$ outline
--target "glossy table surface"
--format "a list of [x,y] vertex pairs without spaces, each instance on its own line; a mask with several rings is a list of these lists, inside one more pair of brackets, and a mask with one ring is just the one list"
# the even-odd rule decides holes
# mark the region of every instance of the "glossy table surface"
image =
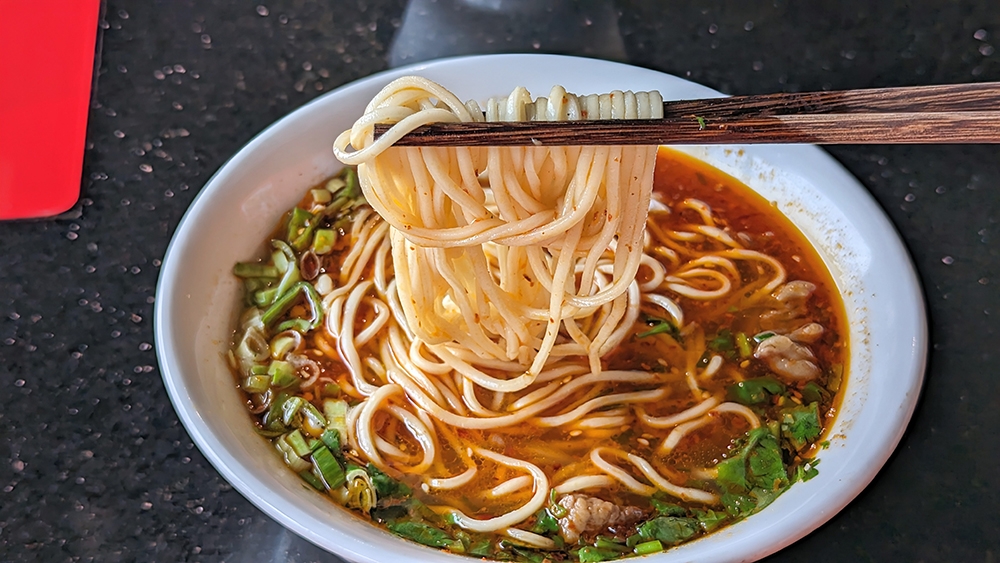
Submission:
[[[100,71],[90,112],[81,200],[71,212],[48,220],[0,223],[0,554],[0,561],[339,561],[276,524],[231,488],[197,451],[172,409],[157,369],[151,320],[158,269],[173,230],[195,195],[221,163],[267,125],[324,92],[387,67],[441,56],[493,52],[556,52],[613,59],[678,75],[731,94],[1000,80],[1000,13],[995,0],[759,2],[559,1],[543,6],[527,0],[369,0],[359,1],[263,0],[263,4],[230,0],[111,0],[102,18]],[[923,397],[899,448],[872,484],[831,522],[770,559],[776,561],[996,561],[1000,556],[1000,183],[1000,146],[842,146],[828,150],[870,190],[902,234],[922,279],[931,325],[931,349]]]

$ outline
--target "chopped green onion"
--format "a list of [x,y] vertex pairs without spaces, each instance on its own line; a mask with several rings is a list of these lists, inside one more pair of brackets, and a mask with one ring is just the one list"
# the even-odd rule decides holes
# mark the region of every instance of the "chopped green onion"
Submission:
[[301,414],[303,415],[302,424],[302,429],[306,430],[311,435],[315,437],[321,436],[325,429],[326,421],[323,416],[313,404],[307,402],[301,409]]
[[300,251],[305,249],[311,239],[312,232],[315,228],[317,222],[316,218],[313,214],[306,210],[297,207],[292,210],[292,214],[289,219],[286,239],[293,248]]
[[312,245],[312,251],[318,255],[324,255],[331,252],[337,238],[337,232],[331,229],[316,229]]
[[637,555],[645,555],[662,551],[663,547],[662,543],[656,539],[637,544],[634,548],[634,553]]
[[250,373],[253,375],[268,375],[269,365],[261,364],[256,364],[250,367]]
[[766,331],[757,334],[753,336],[753,340],[757,343],[759,343],[771,337],[775,336],[775,333],[770,331]]
[[367,514],[376,506],[377,500],[377,495],[374,486],[368,473],[363,469],[355,466],[349,470],[346,475],[346,482],[348,491],[347,506],[360,509],[363,513]]
[[323,402],[323,412],[327,421],[327,428],[336,430],[342,440],[347,437],[347,426],[346,419],[348,408],[348,404],[346,401],[337,399],[325,399]]
[[748,358],[752,355],[752,350],[750,345],[749,340],[746,334],[742,332],[736,332],[736,342],[741,358]]
[[337,383],[333,382],[328,382],[323,386],[322,391],[322,395],[328,397],[338,397],[341,393],[341,387]]
[[261,263],[236,263],[233,269],[233,274],[238,277],[245,278],[278,278],[280,273],[275,266]]
[[[298,282],[282,295],[262,314],[261,319],[264,322],[265,326],[269,326],[288,310],[294,303],[298,297],[300,292],[305,291],[307,298],[311,307],[320,304],[321,299],[315,291],[311,284],[307,282]],[[320,321],[316,319],[322,319],[322,309],[318,307],[313,307],[313,318],[309,323],[310,326],[314,321],[317,327]],[[286,323],[278,326],[278,331],[285,331],[281,327]],[[312,289],[311,293],[308,289]]]
[[290,308],[298,297],[299,292],[304,294],[312,312],[312,318],[308,320],[302,319],[294,319],[281,323],[276,330],[280,332],[290,329],[306,332],[319,326],[323,318],[322,299],[311,284],[301,281],[294,285],[284,294],[280,297],[262,314],[261,318],[265,326],[269,326]]
[[629,551],[627,546],[611,538],[604,536],[597,536],[594,546],[600,549],[612,550],[614,551],[625,552]]
[[338,430],[331,428],[326,428],[322,435],[320,436],[320,440],[331,452],[335,453],[341,451],[341,436]]
[[269,288],[254,292],[253,295],[253,303],[260,307],[265,307],[273,303],[277,295],[277,287],[273,288]]
[[287,399],[282,406],[282,422],[287,426],[291,426],[295,416],[307,402],[299,396],[292,396]]
[[295,368],[287,361],[276,360],[271,363],[268,370],[268,374],[271,378],[270,381],[271,385],[279,389],[288,387],[298,382],[299,378],[295,374]]
[[594,563],[606,561],[619,558],[621,553],[614,551],[604,550],[591,546],[587,546],[580,549],[578,553],[578,556],[580,563]]
[[285,403],[290,399],[290,394],[281,391],[271,402],[269,408],[262,421],[262,424],[266,430],[271,431],[281,430],[283,434],[286,428],[281,419]]
[[298,261],[294,251],[288,244],[280,240],[272,240],[272,246],[280,251],[286,266],[283,270],[284,274],[281,279],[277,287],[276,295],[278,300],[285,295],[296,282],[300,281],[301,278],[298,266]]
[[649,323],[656,323],[651,329],[636,335],[637,338],[643,338],[657,334],[666,333],[679,342],[681,338],[679,329],[676,325],[669,321],[655,318],[650,318],[646,321]]
[[330,202],[332,198],[329,190],[323,189],[314,189],[310,191],[310,193],[312,198],[315,203],[321,204],[325,204]]
[[270,377],[266,375],[252,375],[245,378],[241,386],[244,392],[249,393],[261,393],[266,392],[270,384]]
[[346,183],[343,179],[339,177],[335,177],[327,181],[325,185],[325,189],[332,193],[336,193],[346,185]]
[[316,451],[312,453],[312,460],[317,472],[329,489],[335,489],[340,487],[346,483],[346,477],[343,468],[330,451],[324,447],[320,447]]
[[315,476],[310,470],[305,470],[298,473],[300,477],[316,489],[322,492],[325,488],[321,480]]
[[289,264],[289,258],[282,249],[277,249],[272,252],[272,261],[279,272],[283,274],[287,272]]
[[295,452],[286,440],[282,439],[279,439],[274,442],[275,446],[282,454],[287,465],[296,472],[304,471],[310,469],[310,464]]
[[297,455],[304,457],[310,453],[310,449],[300,431],[297,429],[286,434],[283,438]]
[[284,336],[280,335],[271,340],[270,347],[272,358],[279,360],[287,355],[295,346],[297,342],[295,338],[286,334]]
[[357,173],[355,169],[348,167],[342,173],[344,178],[345,186],[342,193],[351,198],[357,198],[360,194],[359,185]]

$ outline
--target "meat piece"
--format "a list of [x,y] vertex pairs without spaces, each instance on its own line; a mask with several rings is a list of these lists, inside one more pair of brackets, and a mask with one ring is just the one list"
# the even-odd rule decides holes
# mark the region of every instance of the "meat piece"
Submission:
[[807,302],[816,289],[815,283],[799,280],[793,280],[778,287],[771,296],[773,300],[768,304],[771,309],[760,315],[761,329],[766,330],[773,330],[783,333],[789,332],[793,327],[802,324],[802,318],[808,315]]
[[630,525],[639,521],[644,517],[644,513],[638,507],[630,506],[621,507],[610,502],[584,495],[569,494],[564,496],[557,503],[567,510],[567,514],[558,520],[562,537],[569,544],[575,544],[582,534],[599,532],[615,526]]
[[780,376],[795,380],[810,380],[817,377],[822,373],[816,363],[816,358],[811,349],[806,345],[797,343],[785,335],[776,335],[761,342],[754,352],[754,357],[766,363],[770,369]]
[[823,326],[814,322],[802,326],[796,329],[787,336],[795,342],[811,344],[815,342],[824,334],[825,330]]
[[785,302],[792,302],[803,301],[809,297],[815,292],[816,288],[815,284],[806,281],[798,280],[788,282],[778,288],[773,295],[778,301]]

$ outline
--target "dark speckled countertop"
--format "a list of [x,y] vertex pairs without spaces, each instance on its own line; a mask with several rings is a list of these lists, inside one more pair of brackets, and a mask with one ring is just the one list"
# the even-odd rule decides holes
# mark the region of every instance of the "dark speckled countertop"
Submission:
[[[270,520],[230,487],[195,448],[169,402],[157,368],[151,320],[158,269],[171,235],[192,198],[221,164],[262,128],[324,92],[395,64],[455,53],[511,51],[563,52],[617,59],[689,78],[731,94],[1000,80],[1000,8],[996,1],[706,1],[694,3],[631,0],[556,2],[544,11],[527,0],[413,0],[408,8],[403,0],[262,0],[110,0],[102,20],[103,50],[88,132],[81,202],[69,213],[57,219],[0,225],[0,561],[338,561]],[[829,149],[877,198],[905,239],[921,277],[929,308],[932,349],[923,397],[900,447],[872,484],[830,523],[771,558],[776,561],[998,561],[1000,546],[1000,146],[847,146]]]

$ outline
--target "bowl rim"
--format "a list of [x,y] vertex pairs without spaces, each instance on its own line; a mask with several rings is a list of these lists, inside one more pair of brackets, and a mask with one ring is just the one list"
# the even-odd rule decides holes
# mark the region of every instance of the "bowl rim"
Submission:
[[[170,330],[170,312],[175,300],[174,290],[178,274],[176,267],[195,218],[230,174],[239,168],[250,154],[264,146],[292,121],[329,104],[337,98],[365,85],[388,82],[391,78],[456,65],[522,67],[557,65],[585,69],[589,72],[644,72],[662,79],[667,77],[692,85],[690,81],[664,73],[616,62],[560,55],[522,54],[503,54],[453,57],[422,62],[379,72],[341,86],[299,107],[259,132],[211,176],[187,209],[172,236],[164,256],[157,285],[154,312],[155,344],[163,381],[176,412],[195,444],[220,474],[257,508],[300,536],[324,549],[356,561],[385,561],[384,557],[406,555],[399,561],[469,561],[440,551],[413,545],[403,540],[377,545],[341,532],[332,539],[303,524],[296,514],[256,489],[239,467],[232,467],[225,459],[232,458],[210,428],[204,427],[200,415],[190,409],[183,377],[175,360],[177,352]],[[806,520],[784,521],[795,530],[778,534],[773,530],[752,535],[740,554],[721,549],[712,550],[704,561],[751,560],[771,554],[798,540],[824,524],[854,499],[874,478],[888,460],[901,439],[916,407],[923,384],[927,358],[927,323],[926,306],[916,270],[900,236],[872,195],[857,180],[829,155],[817,147],[799,145],[796,150],[808,150],[823,166],[823,172],[835,175],[867,211],[874,225],[885,238],[879,242],[888,246],[898,276],[894,282],[914,307],[906,335],[911,344],[905,370],[909,384],[878,440],[883,447],[879,453],[867,456],[865,467],[856,474],[845,476],[836,483],[840,496]],[[649,561],[673,560],[672,556],[689,550],[683,545],[652,557]],[[698,84],[705,96],[721,94]],[[727,535],[725,529],[707,537]]]

